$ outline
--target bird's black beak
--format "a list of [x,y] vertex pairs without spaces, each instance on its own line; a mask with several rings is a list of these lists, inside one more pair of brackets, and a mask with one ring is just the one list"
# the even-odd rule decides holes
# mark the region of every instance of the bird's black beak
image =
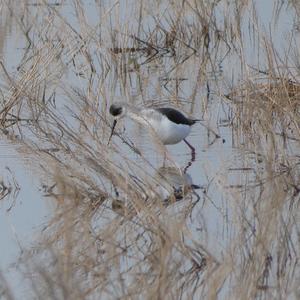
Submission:
[[115,127],[117,123],[117,121],[115,118],[112,126],[111,134],[109,138],[107,146],[108,145],[109,145],[111,139],[113,135]]

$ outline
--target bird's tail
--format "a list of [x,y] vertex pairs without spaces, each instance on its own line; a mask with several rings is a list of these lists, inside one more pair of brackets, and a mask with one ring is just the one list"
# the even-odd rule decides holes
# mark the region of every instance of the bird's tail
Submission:
[[220,138],[221,136],[213,130],[213,129],[206,125],[201,122],[205,120],[197,119],[193,119],[190,121],[192,121],[191,125],[196,124],[194,123],[198,122],[203,126],[209,131],[213,133],[214,134],[216,138]]
[[193,125],[197,122],[200,122],[205,120],[197,119],[190,119],[189,122],[190,120],[190,124],[188,125]]

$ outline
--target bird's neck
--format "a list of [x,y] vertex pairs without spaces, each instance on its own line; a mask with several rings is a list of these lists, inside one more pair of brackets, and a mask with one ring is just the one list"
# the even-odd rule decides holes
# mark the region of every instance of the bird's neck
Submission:
[[128,117],[135,121],[135,122],[139,123],[143,125],[147,125],[148,122],[147,121],[144,117],[144,116],[139,114],[138,112],[128,111],[128,114],[127,112]]

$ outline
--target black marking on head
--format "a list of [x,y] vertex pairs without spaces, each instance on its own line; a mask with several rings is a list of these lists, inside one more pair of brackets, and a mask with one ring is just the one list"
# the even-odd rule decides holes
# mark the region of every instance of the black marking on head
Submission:
[[186,117],[179,111],[175,109],[171,108],[156,108],[156,110],[163,114],[165,116],[171,121],[177,124],[187,125],[191,126],[191,125],[195,124],[196,120],[193,120]]
[[118,105],[112,104],[110,107],[109,111],[111,115],[116,116],[118,116],[122,114],[123,109],[122,107]]

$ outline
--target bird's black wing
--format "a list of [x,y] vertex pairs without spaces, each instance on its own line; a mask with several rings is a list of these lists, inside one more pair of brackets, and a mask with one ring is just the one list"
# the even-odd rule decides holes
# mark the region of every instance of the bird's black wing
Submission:
[[193,120],[186,117],[179,111],[175,109],[171,108],[155,108],[155,109],[164,115],[171,121],[177,124],[187,125],[191,126],[191,125],[195,124],[196,120]]

